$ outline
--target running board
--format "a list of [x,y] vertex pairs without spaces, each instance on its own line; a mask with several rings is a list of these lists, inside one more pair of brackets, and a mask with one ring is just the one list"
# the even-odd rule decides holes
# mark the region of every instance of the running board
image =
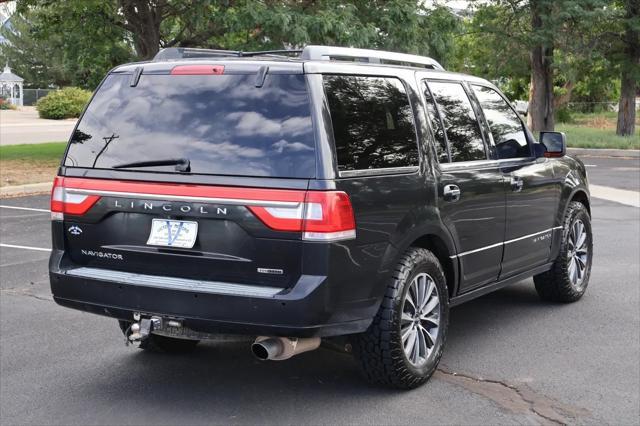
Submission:
[[281,288],[211,281],[194,280],[182,278],[163,276],[140,274],[106,269],[85,267],[81,267],[65,271],[66,275],[89,279],[93,279],[117,283],[172,290],[187,291],[203,293],[238,296],[249,297],[271,298],[285,289]]
[[547,271],[551,269],[553,262],[551,262],[532,269],[508,278],[486,285],[482,287],[457,296],[450,299],[449,304],[452,307],[492,292],[509,285],[529,278],[533,276]]

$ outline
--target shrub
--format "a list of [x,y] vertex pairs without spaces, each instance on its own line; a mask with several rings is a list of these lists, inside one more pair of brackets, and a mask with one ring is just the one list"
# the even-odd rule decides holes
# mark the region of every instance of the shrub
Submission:
[[6,98],[1,96],[0,97],[0,110],[15,110],[16,108],[14,105],[10,104]]
[[92,92],[75,87],[66,87],[61,90],[57,90],[38,100],[36,105],[40,118],[53,119],[78,118],[81,113],[85,105],[89,100]]
[[560,123],[572,123],[573,121],[573,117],[570,110],[568,108],[564,107],[559,109],[556,112],[556,121]]

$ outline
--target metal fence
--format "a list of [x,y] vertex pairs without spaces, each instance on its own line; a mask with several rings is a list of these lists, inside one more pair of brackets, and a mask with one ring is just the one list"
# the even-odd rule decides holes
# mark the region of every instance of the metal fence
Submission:
[[569,102],[563,107],[571,112],[588,113],[597,113],[609,111],[616,112],[618,111],[618,102]]
[[37,100],[45,96],[49,93],[56,89],[23,89],[24,94],[23,103],[24,106],[32,106],[36,104]]

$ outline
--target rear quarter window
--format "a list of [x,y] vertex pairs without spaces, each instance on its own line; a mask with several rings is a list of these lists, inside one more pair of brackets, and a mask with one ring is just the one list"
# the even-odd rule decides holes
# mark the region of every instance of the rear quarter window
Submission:
[[397,78],[358,76],[324,75],[324,87],[330,110],[337,157],[338,170],[343,171],[390,168],[418,165],[419,161],[416,134],[413,113],[404,85]]
[[[315,177],[315,142],[306,82],[304,75],[268,74],[262,87],[255,87],[256,74],[208,75],[142,75],[136,87],[130,87],[131,74],[112,74],[107,77],[87,109],[71,139],[65,163],[67,167],[109,169],[124,163],[182,158],[189,159],[192,173],[203,174],[306,178]],[[174,166],[157,166],[138,169],[146,171],[175,172]]]

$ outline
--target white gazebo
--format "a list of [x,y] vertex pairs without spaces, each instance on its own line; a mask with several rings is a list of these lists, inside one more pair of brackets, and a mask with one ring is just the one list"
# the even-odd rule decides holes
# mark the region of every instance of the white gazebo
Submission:
[[13,73],[12,73],[7,63],[4,68],[4,71],[0,75],[0,96],[6,97],[11,104],[18,106],[23,106],[23,83],[24,79]]

